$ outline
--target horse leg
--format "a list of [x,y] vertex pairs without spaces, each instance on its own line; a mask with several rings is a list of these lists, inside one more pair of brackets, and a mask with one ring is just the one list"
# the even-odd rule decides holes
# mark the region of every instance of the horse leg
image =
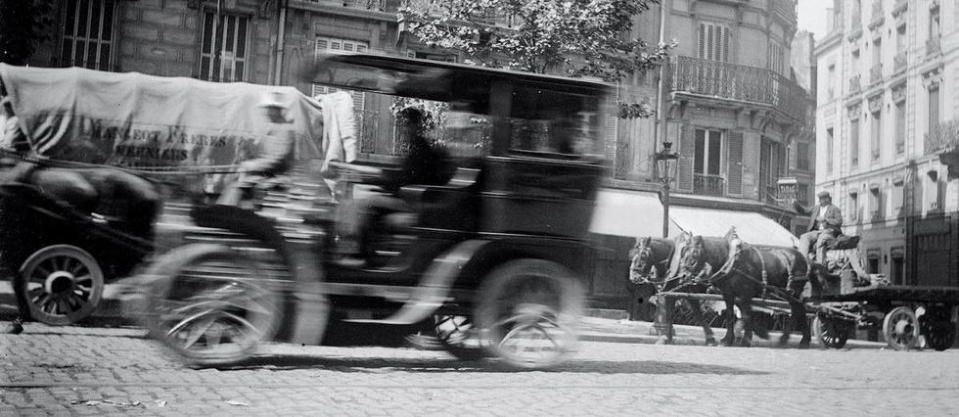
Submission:
[[747,297],[738,297],[738,303],[743,322],[743,336],[739,344],[742,347],[750,347],[752,337],[753,329],[751,305],[751,298]]
[[691,299],[688,302],[692,311],[693,317],[696,322],[701,324],[703,328],[705,340],[705,344],[708,346],[716,346],[717,342],[715,338],[711,327],[707,321],[702,309],[702,305],[699,300]]
[[[796,301],[790,303],[791,311],[792,327],[800,330],[802,335],[801,340],[799,344],[799,348],[804,349],[809,348],[811,339],[809,322],[806,318],[806,312],[805,305],[801,302]],[[806,283],[798,282],[794,282],[791,289],[793,297],[797,300],[799,300]]]
[[735,342],[735,323],[737,319],[735,315],[734,306],[734,296],[723,294],[725,305],[725,309],[724,313],[726,325],[726,333],[721,342],[724,346],[733,346]]

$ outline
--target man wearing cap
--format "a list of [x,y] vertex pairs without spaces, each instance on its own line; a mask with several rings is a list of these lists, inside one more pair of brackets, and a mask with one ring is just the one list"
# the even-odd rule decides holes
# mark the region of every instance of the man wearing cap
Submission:
[[836,237],[841,234],[842,216],[841,210],[836,206],[831,203],[831,197],[828,191],[823,191],[818,194],[819,204],[817,208],[810,211],[810,218],[809,231],[800,236],[799,249],[804,254],[808,255],[810,251],[810,246],[814,241],[816,253],[816,261],[822,263],[825,258],[825,244],[828,240]]
[[241,176],[237,182],[226,189],[218,200],[218,204],[237,205],[248,195],[252,187],[264,179],[284,173],[291,168],[294,159],[295,141],[293,132],[291,128],[292,122],[286,115],[289,105],[282,92],[270,92],[265,95],[259,105],[263,110],[271,126],[264,139],[262,154],[258,157],[241,163],[239,169]]

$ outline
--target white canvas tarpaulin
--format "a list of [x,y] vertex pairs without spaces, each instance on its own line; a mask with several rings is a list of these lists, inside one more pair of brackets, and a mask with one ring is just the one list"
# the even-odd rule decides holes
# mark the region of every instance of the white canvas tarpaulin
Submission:
[[0,64],[0,78],[20,127],[26,134],[32,147],[38,154],[55,159],[138,168],[171,168],[233,165],[254,155],[271,128],[259,104],[265,93],[280,91],[289,103],[287,117],[291,119],[296,141],[296,160],[322,159],[322,113],[319,103],[292,87],[270,86],[245,83],[215,83],[180,77],[163,77],[132,73],[110,73],[77,68],[27,68]]

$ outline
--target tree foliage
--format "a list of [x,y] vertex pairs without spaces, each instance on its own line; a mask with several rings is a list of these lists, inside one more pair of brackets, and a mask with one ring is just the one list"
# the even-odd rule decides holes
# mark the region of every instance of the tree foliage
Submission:
[[654,68],[664,61],[672,44],[651,45],[639,37],[630,37],[634,16],[646,11],[660,0],[410,0],[401,11],[411,33],[428,46],[453,49],[463,51],[470,62],[485,66],[500,67],[539,73],[558,73],[570,76],[594,76],[609,81],[617,81],[635,72],[643,72]]
[[28,59],[35,51],[39,43],[51,39],[52,28],[54,21],[54,0],[0,0],[0,62],[18,65],[26,64]]

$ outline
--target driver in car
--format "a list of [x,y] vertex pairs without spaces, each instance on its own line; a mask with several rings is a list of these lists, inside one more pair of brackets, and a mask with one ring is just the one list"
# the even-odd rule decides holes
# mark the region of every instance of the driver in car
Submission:
[[366,198],[343,203],[338,211],[337,227],[339,237],[355,244],[351,247],[347,244],[341,245],[340,251],[343,256],[341,264],[347,265],[364,266],[374,254],[371,239],[377,228],[388,216],[408,226],[415,221],[410,207],[398,194],[402,187],[408,185],[443,185],[449,182],[455,169],[450,162],[450,156],[445,149],[431,142],[425,135],[426,116],[423,110],[413,107],[407,107],[397,115],[400,122],[400,137],[408,138],[408,152],[398,172],[383,176],[378,182],[386,193],[376,193]]

